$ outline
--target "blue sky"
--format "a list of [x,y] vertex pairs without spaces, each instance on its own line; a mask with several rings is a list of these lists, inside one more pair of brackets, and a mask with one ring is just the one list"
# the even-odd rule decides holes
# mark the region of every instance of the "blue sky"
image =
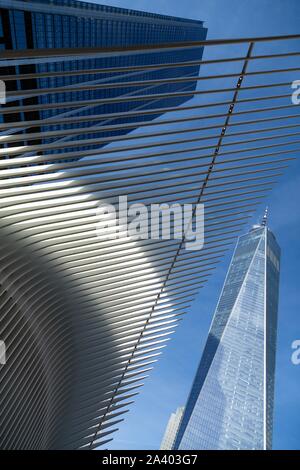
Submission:
[[[170,414],[177,406],[184,405],[201,355],[211,319],[226,272],[231,254],[230,252],[220,265],[205,288],[201,290],[188,314],[184,318],[175,334],[130,411],[108,449],[157,449],[159,445]],[[260,217],[267,202],[270,209],[270,226],[275,234],[282,249],[281,283],[278,334],[278,342],[274,434],[274,449],[300,449],[300,405],[299,400],[300,378],[300,366],[293,365],[291,361],[291,343],[296,339],[300,339],[300,305],[298,288],[300,275],[299,261],[300,257],[299,229],[300,225],[300,163],[294,162],[267,199],[265,203],[259,206],[254,222]],[[300,17],[300,0],[154,0],[115,0],[107,1],[103,0],[99,3],[203,20],[208,30],[208,39],[277,35],[299,33]],[[300,72],[291,79],[300,79]]]

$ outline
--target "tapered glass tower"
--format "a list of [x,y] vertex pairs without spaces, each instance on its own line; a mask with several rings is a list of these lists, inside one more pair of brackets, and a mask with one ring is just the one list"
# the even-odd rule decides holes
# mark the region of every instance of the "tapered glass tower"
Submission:
[[239,238],[213,319],[209,334],[177,436],[174,447],[181,449],[269,449],[272,445],[272,432],[277,318],[279,282],[280,249],[272,232],[268,229],[265,216],[261,224],[255,226],[246,234]]

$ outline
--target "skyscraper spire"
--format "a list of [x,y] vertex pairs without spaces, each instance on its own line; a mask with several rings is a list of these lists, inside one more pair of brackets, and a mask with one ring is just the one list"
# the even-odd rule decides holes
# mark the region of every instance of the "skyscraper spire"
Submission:
[[265,209],[261,224],[262,226],[266,226],[267,225],[268,217],[268,205]]
[[267,208],[263,219],[257,230],[240,236],[224,283],[192,388],[186,404],[173,447],[174,450],[221,450],[272,449],[272,444],[277,318],[278,304],[280,259],[280,248],[271,231],[262,228],[267,222]]

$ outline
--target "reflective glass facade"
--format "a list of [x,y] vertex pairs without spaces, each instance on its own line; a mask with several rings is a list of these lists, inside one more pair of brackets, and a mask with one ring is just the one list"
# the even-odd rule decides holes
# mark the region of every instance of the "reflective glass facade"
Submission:
[[[36,0],[28,1],[0,0],[0,47],[7,49],[43,48],[112,47],[203,40],[206,36],[206,31],[201,21],[191,20],[69,0]],[[72,91],[72,86],[88,84],[92,85],[108,81],[112,83],[159,79],[175,77],[188,77],[198,75],[199,65],[185,67],[117,73],[46,77],[21,82],[18,80],[7,83],[8,91],[24,88],[31,89],[39,88],[66,87],[68,91],[64,93],[55,93],[22,99],[23,105],[58,103],[74,101],[90,101],[86,105],[73,109],[48,109],[5,116],[6,122],[13,122],[23,120],[54,119],[58,117],[101,115],[147,109],[158,109],[163,107],[176,106],[186,101],[192,97],[172,97],[110,103],[93,105],[91,101],[95,100],[138,95],[149,95],[196,89],[195,81],[154,85],[134,86],[77,91]],[[4,72],[10,74],[63,71],[159,64],[199,60],[202,56],[202,48],[119,56],[115,54],[102,58],[30,64],[7,68]],[[92,132],[93,126],[118,124],[151,120],[162,113],[119,118],[115,117],[101,120],[62,124],[25,129],[26,140],[23,145],[40,143],[29,139],[28,133],[87,127],[87,132],[83,138],[101,138],[129,133],[131,129],[101,132]],[[77,139],[83,139],[82,135],[67,137],[60,137],[61,148],[54,153],[69,152],[67,141]],[[80,145],[77,151],[100,147],[104,145],[100,143],[96,145]],[[7,105],[19,105],[16,101]],[[42,141],[50,143],[54,138]]]
[[171,450],[173,447],[176,436],[182,417],[184,411],[184,407],[181,407],[177,408],[176,412],[171,414],[161,443],[160,450]]
[[256,226],[247,234],[240,237],[219,300],[204,350],[186,407],[182,422],[176,438],[175,448],[184,449],[264,449],[272,447],[272,433],[275,363],[279,276],[280,249],[271,231],[266,226]]

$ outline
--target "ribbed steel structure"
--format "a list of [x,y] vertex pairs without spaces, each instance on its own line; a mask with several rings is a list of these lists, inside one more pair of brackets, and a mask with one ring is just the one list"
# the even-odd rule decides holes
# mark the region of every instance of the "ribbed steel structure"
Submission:
[[[117,49],[4,51],[0,53],[0,69],[25,62],[71,60],[109,55],[148,53],[166,48],[171,49],[205,46],[207,54],[213,52],[212,58],[202,60],[198,91],[174,92],[195,97],[191,105],[158,110],[172,113],[150,122],[133,123],[139,129],[128,135],[91,139],[80,130],[64,130],[64,136],[81,135],[80,140],[68,140],[68,152],[54,154],[61,144],[55,140],[61,134],[59,124],[92,118],[78,117],[63,117],[54,122],[26,121],[26,127],[53,126],[52,130],[30,134],[30,140],[48,138],[52,141],[24,145],[23,122],[1,123],[0,197],[1,339],[6,342],[7,363],[0,366],[0,448],[29,448],[92,449],[108,442],[142,383],[183,314],[243,225],[299,148],[299,108],[291,103],[291,74],[300,68],[294,65],[299,56],[299,36],[281,38],[261,38]],[[201,251],[185,251],[184,240],[134,240],[129,237],[104,241],[96,236],[97,206],[104,201],[114,205],[120,195],[127,195],[130,203],[205,202],[205,245]],[[11,101],[43,93],[65,93],[67,89],[37,89],[10,92],[6,98]],[[125,127],[131,124],[105,125],[108,115],[94,115],[92,122],[98,121],[100,131]],[[45,106],[67,109],[90,104],[79,101],[52,102]],[[39,105],[26,105],[2,107],[2,113],[26,112]],[[116,101],[161,98],[153,95],[117,97]],[[112,74],[136,72],[136,67],[110,69]],[[77,90],[87,87],[88,71],[82,70],[84,85],[75,84]],[[155,114],[155,110],[131,111],[133,115]],[[77,155],[71,149],[79,144],[87,147]],[[16,77],[3,74],[0,78],[6,82]],[[136,77],[127,87],[139,85]],[[96,150],[94,145],[111,144]],[[185,67],[188,63],[177,63],[176,67]],[[92,72],[99,74],[108,72],[100,69]],[[162,69],[175,65],[161,64]],[[26,81],[27,75],[17,77]],[[278,49],[279,42],[286,50]],[[209,66],[214,71],[205,73]]]

